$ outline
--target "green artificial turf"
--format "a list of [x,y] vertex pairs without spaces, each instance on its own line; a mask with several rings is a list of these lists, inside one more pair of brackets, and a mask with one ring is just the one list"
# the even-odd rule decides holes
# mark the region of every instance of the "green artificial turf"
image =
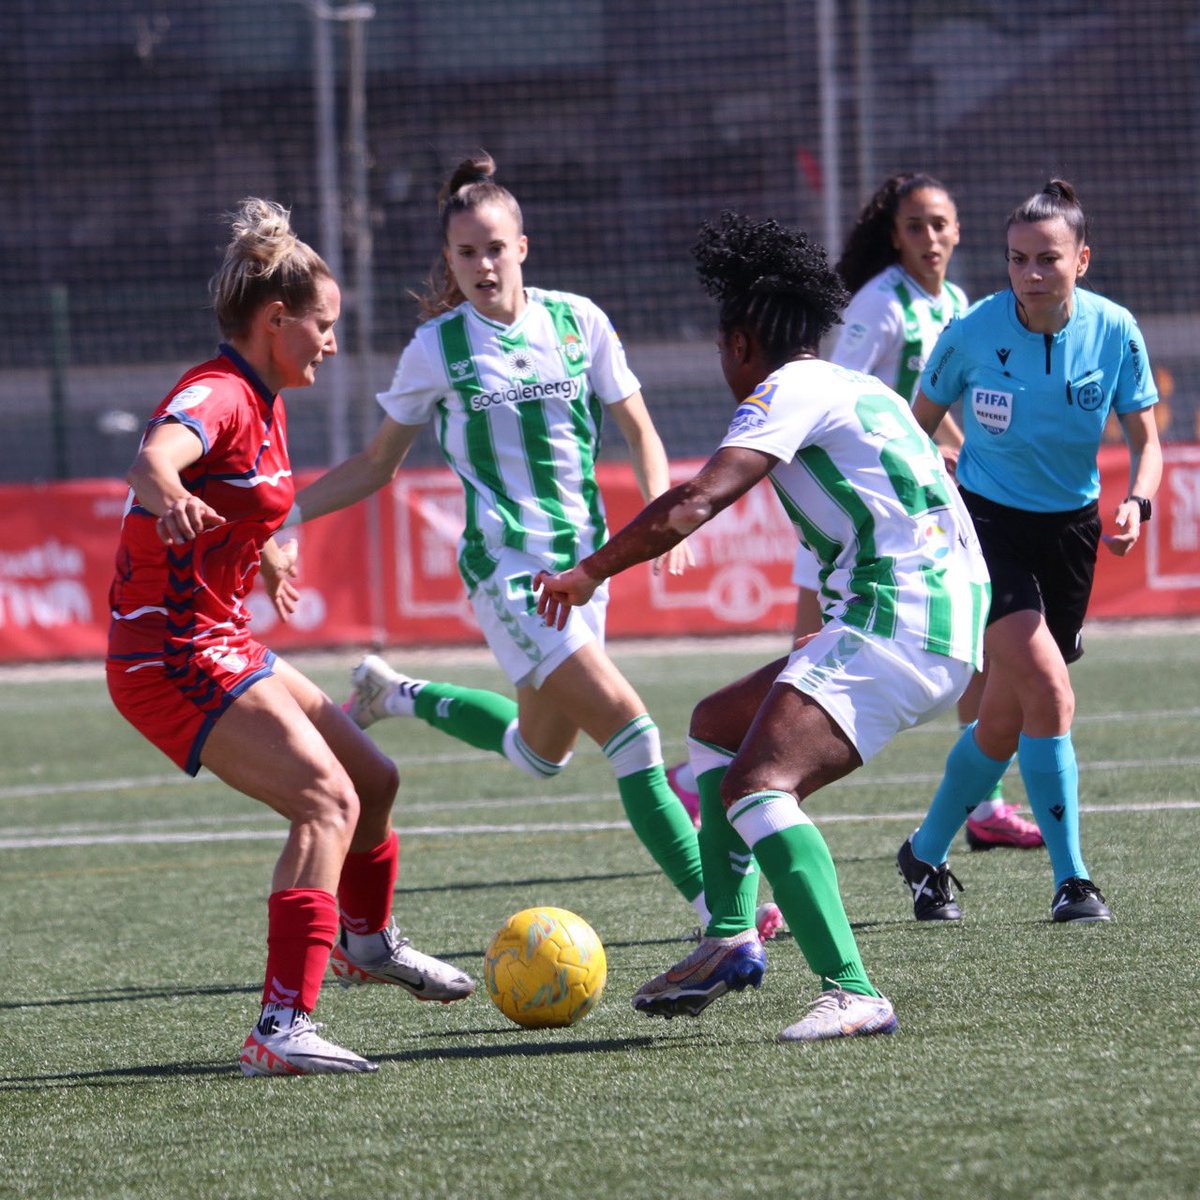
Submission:
[[[1044,852],[953,853],[965,920],[954,926],[916,924],[893,857],[931,796],[956,729],[951,718],[902,736],[865,770],[809,799],[806,809],[827,836],[870,977],[896,1004],[898,1034],[804,1047],[774,1041],[817,991],[789,934],[768,944],[769,970],[761,991],[724,998],[696,1020],[648,1020],[628,1006],[634,989],[686,953],[693,918],[625,826],[614,782],[599,750],[583,743],[567,772],[544,786],[411,720],[383,722],[371,731],[402,768],[395,818],[403,843],[395,915],[416,946],[481,976],[482,947],[509,913],[536,903],[579,911],[607,945],[609,983],[597,1011],[569,1030],[531,1032],[507,1023],[481,990],[454,1006],[420,1004],[396,988],[324,989],[317,1015],[331,1038],[381,1062],[377,1076],[243,1080],[237,1067],[238,1048],[258,1013],[270,869],[283,839],[280,819],[207,776],[189,782],[116,716],[97,673],[2,681],[0,714],[0,1197],[560,1197],[1089,1198],[1200,1196],[1200,969],[1199,672],[1191,634],[1166,630],[1096,635],[1075,673],[1085,859],[1114,910],[1111,926],[1058,927],[1047,920],[1054,885]],[[612,650],[660,725],[669,757],[680,758],[690,707],[701,694],[774,656],[774,647],[707,644]],[[391,655],[408,670],[480,686],[502,686],[490,661]],[[321,661],[310,673],[340,697],[353,654],[335,667]],[[1024,802],[1015,770],[1007,796]]]

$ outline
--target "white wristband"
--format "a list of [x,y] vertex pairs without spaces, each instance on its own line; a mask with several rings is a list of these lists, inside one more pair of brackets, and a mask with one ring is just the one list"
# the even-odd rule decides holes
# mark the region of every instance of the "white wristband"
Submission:
[[302,523],[304,518],[300,507],[297,503],[293,503],[280,528],[287,528]]

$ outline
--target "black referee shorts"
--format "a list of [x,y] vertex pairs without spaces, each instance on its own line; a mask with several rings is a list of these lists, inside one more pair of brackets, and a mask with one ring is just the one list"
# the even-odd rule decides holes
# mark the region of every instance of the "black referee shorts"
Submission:
[[989,624],[1011,613],[1031,610],[1041,612],[1067,664],[1075,661],[1083,655],[1081,633],[1092,589],[1101,525],[1096,501],[1074,511],[1049,513],[1033,512],[1004,506],[964,490],[960,492],[973,520],[991,577],[992,595]]

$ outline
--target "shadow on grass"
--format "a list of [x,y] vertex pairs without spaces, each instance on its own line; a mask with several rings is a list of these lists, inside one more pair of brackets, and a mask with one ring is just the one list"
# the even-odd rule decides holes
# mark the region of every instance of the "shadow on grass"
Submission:
[[99,992],[92,995],[21,1001],[0,1002],[0,1011],[20,1009],[114,1003],[202,996],[257,994],[263,989],[261,984],[239,985],[234,984],[194,987],[148,989],[122,988]]
[[[430,1060],[448,1060],[453,1059],[482,1060],[497,1058],[584,1054],[603,1054],[635,1050],[671,1048],[676,1039],[665,1043],[661,1037],[648,1036],[594,1040],[550,1041],[526,1041],[537,1032],[514,1028],[487,1027],[455,1033],[455,1037],[473,1037],[490,1036],[519,1039],[498,1045],[458,1046],[375,1054],[369,1056],[379,1063],[401,1063]],[[443,1038],[449,1035],[438,1034]]]
[[[687,1037],[666,1039],[649,1036],[589,1041],[529,1041],[487,1046],[459,1046],[369,1055],[377,1063],[405,1063],[430,1060],[473,1060],[554,1055],[601,1054],[650,1049],[675,1049],[692,1039]],[[119,1086],[142,1080],[154,1081],[201,1077],[242,1078],[237,1061],[209,1061],[154,1064],[42,1075],[0,1076],[0,1091],[40,1091],[58,1088]],[[453,1036],[466,1037],[492,1036],[528,1038],[531,1031],[495,1027],[461,1032]]]
[[188,1077],[240,1075],[240,1066],[234,1061],[191,1062],[156,1064],[29,1076],[0,1076],[0,1091],[34,1091],[68,1087],[106,1087],[140,1079],[157,1080]]

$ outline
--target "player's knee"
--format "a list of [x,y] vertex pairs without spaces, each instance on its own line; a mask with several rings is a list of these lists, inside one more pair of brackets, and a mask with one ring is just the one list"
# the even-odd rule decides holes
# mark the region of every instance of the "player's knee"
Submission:
[[648,714],[642,713],[628,722],[603,744],[602,751],[609,760],[618,779],[658,766],[663,766],[660,731]]
[[542,757],[529,747],[520,734],[517,721],[513,720],[505,731],[502,749],[505,758],[516,767],[534,779],[545,780],[555,777],[566,767],[573,754],[569,752],[561,759],[556,761]]
[[1059,716],[1064,727],[1068,727],[1072,724],[1075,713],[1075,695],[1068,679],[1063,679],[1061,687],[1055,692],[1055,701]]
[[399,788],[400,777],[398,769],[393,761],[385,758],[359,783],[358,795],[360,807],[363,816],[371,817],[390,812],[394,804]]
[[293,822],[308,825],[315,830],[332,837],[348,839],[357,825],[361,809],[360,799],[348,775],[340,767],[320,773],[304,792],[293,818]]
[[736,801],[747,796],[766,791],[785,792],[794,795],[794,780],[785,780],[769,768],[765,768],[761,765],[740,765],[735,761],[726,772],[721,784],[721,798],[726,811]]
[[716,696],[709,696],[699,701],[694,707],[689,727],[689,737],[698,741],[719,744],[723,742],[728,731],[728,714],[725,706]]
[[1042,724],[1055,724],[1064,729],[1069,727],[1073,720],[1075,711],[1075,698],[1068,673],[1065,667],[1060,671],[1043,671],[1025,681],[1022,707],[1028,716],[1032,709]]

